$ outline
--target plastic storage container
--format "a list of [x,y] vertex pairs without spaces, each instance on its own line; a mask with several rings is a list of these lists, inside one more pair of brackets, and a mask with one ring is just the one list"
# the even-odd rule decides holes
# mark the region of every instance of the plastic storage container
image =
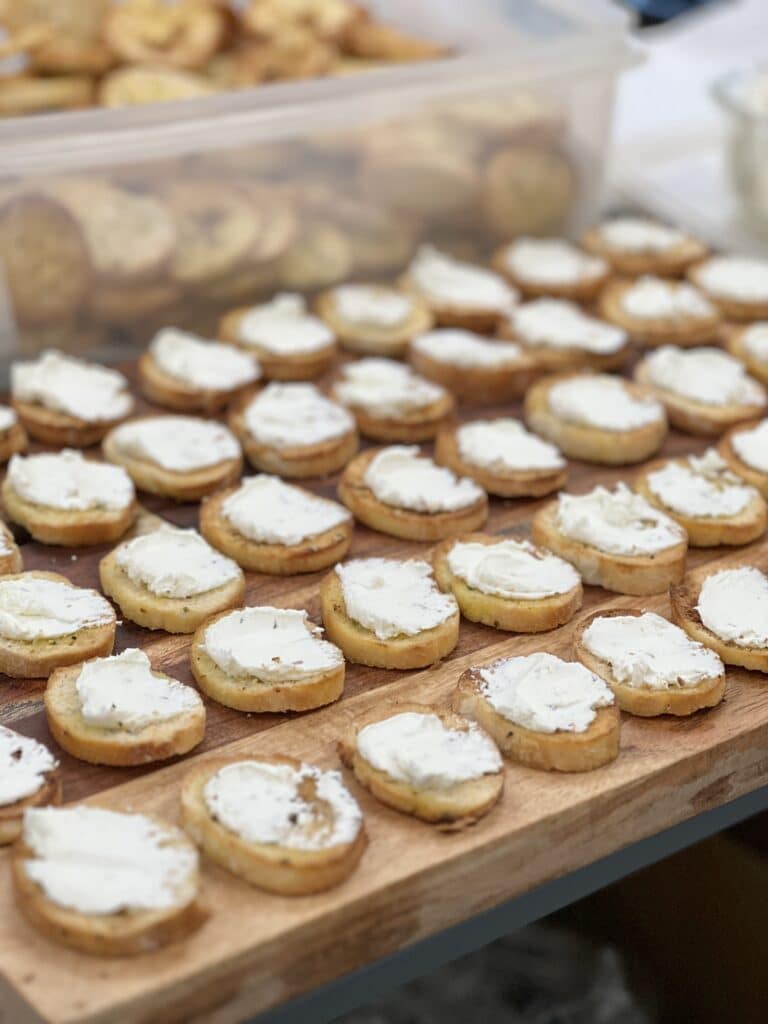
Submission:
[[264,86],[190,101],[131,108],[52,114],[0,122],[0,251],[5,288],[0,297],[0,334],[5,361],[52,346],[108,360],[130,357],[161,325],[174,324],[212,335],[221,312],[283,289],[309,293],[343,279],[394,278],[423,241],[482,260],[497,243],[517,235],[566,231],[593,216],[600,191],[617,74],[633,60],[625,39],[626,17],[605,0],[384,0],[367,4],[389,21],[451,47],[454,55],[438,61],[396,66],[348,77]]

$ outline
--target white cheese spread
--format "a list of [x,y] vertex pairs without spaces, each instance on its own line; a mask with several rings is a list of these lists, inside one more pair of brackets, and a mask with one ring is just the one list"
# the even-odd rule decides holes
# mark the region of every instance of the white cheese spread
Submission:
[[437,362],[468,369],[498,369],[519,365],[523,352],[518,344],[493,340],[466,330],[455,328],[443,328],[427,332],[412,340],[412,346],[428,358]]
[[390,506],[430,514],[460,510],[468,507],[483,499],[484,491],[469,478],[456,476],[450,469],[438,466],[428,457],[421,455],[419,447],[395,445],[380,450],[369,463],[364,474],[363,481],[377,499]]
[[714,256],[696,268],[696,280],[707,292],[717,297],[748,303],[768,303],[768,260],[763,260],[738,256]]
[[258,443],[279,448],[312,445],[339,438],[355,430],[355,421],[347,410],[326,398],[314,385],[306,383],[271,383],[253,398],[246,408],[244,418],[249,435]]
[[331,345],[335,339],[333,333],[323,321],[307,312],[306,302],[299,294],[282,293],[275,296],[270,302],[254,307],[245,313],[239,323],[238,334],[240,341],[274,356],[284,356],[313,354]]
[[705,296],[692,285],[649,275],[644,275],[630,285],[622,295],[621,302],[623,309],[629,316],[640,319],[708,319],[716,315],[716,310]]
[[31,738],[0,725],[0,807],[6,807],[32,796],[37,793],[46,781],[46,777],[57,768],[58,763],[46,746]]
[[764,405],[766,400],[766,390],[749,375],[742,363],[722,350],[708,347],[683,349],[672,346],[662,346],[647,356],[645,362],[650,381],[653,385],[695,402],[711,406],[738,405]]
[[711,518],[737,516],[758,496],[758,492],[730,471],[728,465],[715,449],[710,448],[700,457],[692,455],[681,461],[673,460],[648,475],[647,486],[658,500],[671,511],[684,516]]
[[286,483],[274,476],[258,475],[247,478],[221,505],[222,515],[239,534],[258,544],[298,545],[308,538],[314,537],[350,520],[350,512],[337,503]]
[[124,456],[132,459],[149,461],[171,472],[189,473],[240,457],[241,451],[236,438],[222,423],[185,416],[160,415],[129,422],[117,428],[112,435],[115,445]]
[[499,473],[538,470],[558,470],[566,467],[566,461],[556,446],[527,431],[520,421],[509,418],[501,418],[493,420],[480,420],[461,425],[456,432],[456,442],[461,459],[469,464]]
[[372,417],[397,419],[420,411],[444,399],[447,393],[444,388],[427,380],[414,372],[409,366],[389,359],[379,358],[369,358],[347,363],[342,369],[341,378],[335,386],[335,396],[346,406],[363,409]]
[[130,580],[160,597],[184,599],[219,588],[241,577],[242,572],[233,560],[215,550],[195,529],[179,529],[166,524],[157,529],[127,541],[116,549],[116,562]]
[[677,247],[686,241],[686,236],[680,231],[649,219],[637,217],[619,217],[602,224],[598,230],[602,239],[610,248],[630,253],[664,253]]
[[258,379],[260,375],[259,367],[254,357],[235,346],[203,339],[198,336],[174,327],[165,327],[156,334],[149,347],[152,358],[158,367],[169,376],[192,388],[227,391],[242,387]]
[[116,420],[128,415],[133,407],[133,400],[127,389],[128,381],[119,372],[69,356],[55,350],[47,350],[35,361],[14,363],[11,368],[11,390],[14,398],[20,401],[42,405],[46,408],[89,422]]
[[414,303],[410,296],[384,286],[361,284],[345,284],[334,289],[333,300],[336,314],[344,321],[354,325],[367,326],[382,330],[394,330],[404,325],[413,313]]
[[102,510],[119,511],[129,507],[135,498],[134,485],[128,473],[121,467],[85,459],[80,451],[65,449],[57,453],[44,453],[27,456],[13,455],[8,466],[7,479],[14,492],[25,501],[32,504],[65,511],[79,511]]
[[740,647],[768,648],[768,577],[756,567],[743,567],[720,571],[706,578],[701,588],[697,606],[697,610],[703,624],[724,641]]
[[539,298],[516,307],[510,314],[509,321],[518,339],[530,346],[563,350],[574,349],[597,355],[612,355],[627,344],[628,339],[625,330],[588,315],[573,302],[554,298]]
[[517,299],[517,292],[499,275],[489,269],[459,260],[430,246],[425,245],[420,248],[407,271],[407,277],[428,300],[438,305],[454,308],[504,313]]
[[651,555],[684,542],[686,538],[685,532],[679,524],[620,482],[612,492],[600,485],[584,495],[561,494],[558,498],[557,526],[565,536],[607,553],[632,556]]
[[94,590],[79,588],[66,581],[53,580],[25,574],[13,579],[0,578],[0,635],[8,639],[26,641],[49,640],[70,635],[84,629],[114,623],[114,613],[108,601]]
[[763,473],[768,473],[768,420],[763,420],[753,428],[742,430],[731,435],[731,444],[737,456],[749,467]]
[[548,404],[552,413],[563,421],[614,432],[630,431],[665,421],[665,413],[662,405],[653,396],[633,394],[622,379],[608,375],[584,375],[568,378],[555,384],[548,390]]
[[19,421],[16,413],[10,406],[0,405],[0,433],[4,433],[10,430]]
[[580,578],[575,569],[566,561],[525,541],[501,539],[490,545],[474,542],[455,542],[448,552],[447,561],[451,573],[461,579],[472,589],[494,596],[525,601],[542,599],[567,592],[580,585]]
[[768,363],[768,323],[760,322],[751,325],[745,329],[742,336],[742,340],[745,351],[749,357],[758,362],[763,363]]
[[505,261],[512,274],[523,283],[542,286],[569,286],[601,278],[607,271],[607,264],[602,258],[589,255],[565,239],[520,238],[509,245],[505,252]]

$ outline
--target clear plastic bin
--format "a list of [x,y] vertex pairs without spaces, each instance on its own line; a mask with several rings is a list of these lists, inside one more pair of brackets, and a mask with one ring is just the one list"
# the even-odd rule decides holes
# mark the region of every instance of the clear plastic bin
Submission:
[[5,287],[0,296],[0,328],[4,361],[54,345],[105,360],[129,358],[160,325],[173,323],[210,335],[222,311],[284,289],[310,293],[343,279],[384,279],[396,276],[423,240],[476,259],[485,259],[496,244],[515,235],[559,232],[580,226],[595,213],[609,136],[616,77],[633,59],[625,40],[626,17],[607,0],[383,0],[370,4],[384,19],[451,47],[454,54],[442,60],[383,68],[354,76],[266,86],[189,101],[133,108],[52,114],[0,121],[0,249]]

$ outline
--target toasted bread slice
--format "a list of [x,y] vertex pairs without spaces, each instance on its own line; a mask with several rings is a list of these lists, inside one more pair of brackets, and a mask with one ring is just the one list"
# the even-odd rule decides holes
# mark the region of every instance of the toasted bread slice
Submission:
[[109,543],[118,539],[130,528],[138,513],[138,506],[135,499],[127,507],[120,509],[95,508],[86,510],[75,510],[59,509],[30,502],[18,494],[6,476],[1,489],[3,505],[10,519],[24,527],[34,538],[44,544],[76,547]]
[[605,240],[598,225],[584,232],[581,243],[587,251],[608,261],[616,273],[630,277],[635,277],[648,274],[663,277],[682,277],[688,267],[704,258],[708,255],[708,249],[696,239],[687,237],[682,239],[674,245],[662,250],[632,251],[611,246]]
[[513,243],[508,243],[496,249],[491,260],[491,266],[499,274],[506,278],[525,298],[555,297],[586,304],[592,303],[604,288],[610,276],[610,269],[607,265],[602,271],[582,276],[567,282],[561,281],[556,283],[540,280],[536,281],[531,277],[516,274],[508,258],[508,251]]
[[436,359],[420,350],[417,346],[411,344],[408,355],[409,362],[415,371],[446,388],[460,402],[475,405],[491,405],[512,401],[522,396],[532,381],[541,371],[534,360],[528,355],[521,352],[519,359],[509,365],[493,367],[477,366],[461,366]]
[[625,309],[623,302],[624,294],[635,285],[633,281],[613,280],[602,293],[599,302],[599,312],[603,318],[625,330],[636,344],[648,347],[670,344],[686,347],[718,342],[722,324],[720,316],[715,310],[709,316],[695,317],[667,317],[635,317]]
[[92,421],[83,419],[30,402],[13,399],[12,404],[26,432],[36,441],[58,447],[84,448],[97,444],[107,435],[109,431],[129,417],[130,409],[125,415],[109,420]]
[[520,633],[536,633],[551,630],[570,621],[581,606],[583,595],[581,582],[568,591],[537,599],[503,597],[473,589],[466,581],[452,573],[448,561],[449,552],[456,542],[476,543],[492,546],[504,538],[480,533],[472,533],[444,541],[437,546],[432,555],[435,577],[442,591],[453,593],[463,616],[470,621],[479,622],[497,629]]
[[484,696],[478,668],[473,667],[462,672],[452,699],[452,706],[456,712],[479,723],[495,741],[504,756],[532,768],[549,771],[572,772],[590,771],[613,761],[619,754],[620,718],[617,706],[596,708],[596,716],[587,729],[581,732],[559,731],[548,733],[532,730],[519,725],[502,716]]
[[704,625],[697,609],[701,588],[706,577],[712,574],[712,566],[705,565],[687,573],[681,583],[670,588],[671,619],[691,637],[715,651],[726,665],[733,665],[768,674],[768,648],[742,646],[724,640],[717,634]]
[[736,326],[725,332],[726,347],[729,352],[745,364],[750,374],[764,384],[768,384],[768,362],[759,359],[749,352],[745,342],[745,335],[752,325],[746,324],[740,326]]
[[733,444],[733,437],[739,433],[758,427],[760,421],[742,423],[731,429],[721,440],[718,445],[718,451],[729,464],[734,472],[750,484],[758,489],[765,499],[768,500],[768,472],[763,472],[747,464],[738,454]]
[[433,298],[422,291],[409,275],[405,274],[398,279],[398,286],[416,300],[427,305],[435,321],[439,326],[460,328],[483,334],[493,332],[498,326],[503,315],[501,311],[476,308]]
[[4,522],[0,521],[0,575],[13,574],[19,574],[23,569],[23,562],[20,550],[11,532]]
[[148,401],[165,408],[183,412],[200,412],[208,414],[215,413],[234,401],[254,391],[254,383],[250,382],[235,388],[223,389],[197,388],[178,379],[165,372],[157,363],[149,352],[144,352],[138,360],[138,371],[141,389]]
[[532,343],[515,330],[510,318],[506,318],[502,323],[497,333],[500,338],[517,343],[528,356],[534,360],[542,372],[552,373],[560,371],[584,368],[589,368],[599,371],[617,370],[622,368],[632,356],[634,348],[629,338],[615,351],[607,353],[593,352],[586,348],[574,346],[569,347]]
[[5,430],[0,432],[0,464],[4,464],[10,459],[12,455],[25,451],[28,445],[28,440],[26,432],[20,422],[16,422]]
[[420,787],[402,781],[375,767],[362,756],[357,743],[358,734],[364,727],[402,713],[435,714],[448,729],[466,731],[471,724],[464,718],[448,710],[415,703],[391,703],[387,707],[381,707],[349,725],[338,741],[338,753],[344,765],[351,769],[359,783],[371,792],[376,799],[388,806],[431,824],[444,831],[457,831],[474,824],[491,811],[501,797],[504,781],[503,769],[445,787],[428,786]]
[[629,595],[644,595],[664,593],[671,585],[680,581],[684,576],[687,544],[683,541],[652,555],[625,555],[604,552],[593,546],[570,538],[561,533],[557,524],[557,501],[545,506],[536,513],[532,522],[532,538],[534,543],[550,550],[570,562],[576,567],[585,583],[601,586],[607,590]]
[[427,513],[417,512],[388,505],[378,499],[363,481],[368,466],[379,450],[373,449],[357,455],[349,464],[342,475],[338,488],[340,498],[358,520],[373,529],[399,538],[424,541],[435,541],[477,529],[485,523],[488,513],[488,503],[486,495],[465,508],[447,512]]
[[321,615],[327,638],[341,649],[348,661],[373,667],[404,670],[425,667],[436,663],[450,654],[458,642],[460,615],[458,608],[452,615],[437,626],[411,636],[403,635],[388,639],[380,639],[371,631],[347,615],[341,582],[336,572],[332,571],[324,577],[320,587]]
[[[450,393],[446,392],[439,399],[418,409],[407,411],[398,417],[377,415],[361,406],[348,406],[355,417],[358,429],[361,435],[372,440],[387,443],[417,443],[433,440],[439,431],[450,419],[454,409],[454,400]],[[336,390],[332,386],[332,397],[340,404],[345,404]]]
[[285,576],[319,571],[335,564],[343,559],[350,547],[354,530],[352,518],[319,533],[306,538],[297,544],[260,543],[241,535],[222,513],[222,505],[239,488],[231,486],[203,500],[200,510],[200,532],[213,546],[236,561],[243,569],[273,575]]
[[[298,896],[324,891],[342,883],[355,869],[367,845],[367,838],[362,824],[353,841],[312,849],[295,848],[280,844],[249,841],[219,822],[211,813],[205,799],[205,786],[223,768],[244,759],[206,761],[192,770],[185,778],[181,794],[182,819],[186,830],[211,860],[254,886],[283,895]],[[254,760],[276,765],[284,764],[296,769],[301,768],[301,762],[291,757],[277,755],[269,757],[260,756]],[[315,793],[301,793],[315,807],[320,818],[333,813],[332,808]]]
[[[404,322],[394,327],[384,327],[373,324],[354,323],[341,317],[337,311],[335,299],[335,289],[328,289],[317,297],[315,306],[317,314],[327,323],[345,349],[355,353],[396,357],[403,357],[412,338],[431,329],[434,323],[434,317],[427,304],[416,295],[411,295],[412,311]],[[391,291],[385,287],[384,292]]]
[[[89,763],[121,767],[143,765],[188,753],[204,739],[206,713],[202,701],[193,709],[182,713],[173,718],[150,725],[138,731],[105,728],[91,724],[84,719],[76,686],[82,665],[75,665],[55,670],[50,676],[45,690],[45,709],[49,728],[54,738],[61,747],[75,758]],[[168,678],[164,673],[152,672],[158,678]]]
[[696,547],[737,546],[748,544],[762,536],[768,526],[768,508],[764,499],[756,493],[745,508],[734,516],[695,516],[682,514],[664,504],[663,500],[653,491],[648,481],[649,476],[673,461],[685,464],[685,459],[676,460],[657,460],[646,465],[633,481],[633,487],[649,501],[683,526],[687,533],[689,546]]
[[[116,617],[112,611],[111,622],[84,628],[74,633],[52,639],[25,640],[0,637],[0,671],[7,676],[25,678],[47,678],[56,668],[76,664],[90,658],[109,655],[113,650],[116,628]],[[24,573],[8,575],[6,579],[21,577],[35,577],[70,584],[62,574],[34,570]]]
[[313,380],[321,376],[329,369],[336,358],[338,347],[335,341],[307,353],[275,354],[264,347],[243,341],[240,329],[241,322],[250,311],[250,307],[242,307],[226,313],[220,320],[217,335],[221,340],[234,344],[256,356],[266,379],[284,381],[298,381]]
[[51,757],[49,763],[49,771],[39,771],[43,766],[39,761],[39,747],[44,745],[0,726],[0,736],[6,743],[10,742],[10,748],[6,746],[13,763],[18,764],[21,775],[25,777],[25,766],[32,764],[39,773],[40,784],[35,791],[10,803],[0,803],[0,847],[14,842],[21,833],[24,812],[28,808],[60,803],[62,791],[60,768],[57,761]]
[[639,717],[654,717],[662,715],[687,716],[700,710],[717,706],[724,696],[726,683],[725,672],[700,681],[694,685],[678,686],[659,689],[640,685],[631,685],[617,680],[609,662],[594,655],[586,646],[583,639],[585,632],[596,619],[619,616],[640,616],[644,614],[641,610],[622,609],[614,610],[597,611],[581,623],[574,644],[574,654],[585,666],[604,680],[614,692],[618,707],[623,711]]
[[[209,915],[198,898],[199,878],[197,869],[187,882],[185,898],[173,907],[161,910],[125,910],[110,914],[87,914],[59,905],[48,898],[42,888],[25,871],[25,862],[34,856],[32,850],[21,840],[16,844],[11,865],[11,872],[17,905],[29,922],[44,935],[53,941],[91,955],[104,956],[124,956],[150,953],[185,937],[201,926]],[[190,842],[181,830],[153,818],[168,831],[169,844],[187,847]]]
[[[549,393],[554,386],[569,378],[579,376],[579,372],[567,372],[547,377],[533,384],[526,394],[524,408],[526,422],[533,431],[554,443],[569,457],[604,465],[626,465],[643,461],[660,449],[667,435],[667,421],[663,419],[622,431],[605,429],[585,424],[567,421],[555,415],[549,404]],[[649,390],[627,381],[622,381],[631,395],[637,398],[649,397]]]
[[[727,295],[720,291],[715,291],[707,287],[705,280],[705,270],[708,260],[700,260],[687,269],[686,275],[693,284],[704,292],[710,301],[719,309],[722,316],[728,322],[752,322],[768,319],[768,301],[765,297],[752,299],[742,298]],[[714,255],[711,260],[715,262],[720,258]]]
[[567,466],[554,469],[546,469],[494,470],[468,462],[461,455],[457,438],[458,426],[444,426],[438,433],[435,445],[435,461],[449,468],[458,475],[472,478],[490,494],[502,497],[540,497],[565,487],[567,477]]

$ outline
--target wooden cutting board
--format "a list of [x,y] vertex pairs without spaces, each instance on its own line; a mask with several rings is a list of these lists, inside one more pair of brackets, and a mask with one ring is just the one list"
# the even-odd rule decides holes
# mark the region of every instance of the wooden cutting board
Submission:
[[[380,805],[346,775],[363,808],[370,844],[356,873],[339,888],[313,897],[289,898],[264,894],[204,860],[203,895],[212,916],[197,934],[159,953],[116,961],[93,958],[53,945],[30,928],[15,908],[5,852],[0,853],[0,1023],[34,1021],[145,1024],[183,1020],[240,1021],[519,894],[758,787],[768,776],[768,677],[729,668],[726,699],[719,708],[680,720],[623,718],[620,756],[613,764],[590,773],[566,776],[507,764],[504,796],[492,813],[471,829],[448,835]],[[571,624],[540,636],[518,636],[462,621],[459,646],[447,661],[421,672],[391,672],[349,665],[344,698],[326,709],[301,715],[246,715],[209,703],[206,741],[193,755],[159,768],[121,770],[87,765],[62,754],[65,801],[89,800],[114,809],[155,812],[177,822],[180,784],[192,764],[211,755],[288,753],[326,767],[340,767],[334,745],[345,724],[373,705],[403,701],[447,703],[461,671],[499,656],[545,650],[569,658],[580,622],[597,608],[643,608],[669,614],[668,597],[629,598],[588,586],[582,611]],[[43,682],[0,678],[0,722],[52,744],[42,709]],[[147,631],[124,621],[118,628],[116,651],[135,645],[146,650],[156,668],[191,683],[187,654],[190,638]],[[248,574],[247,603],[304,608],[319,622],[318,573],[284,579]],[[81,585],[98,586],[97,564],[106,549],[50,549],[29,541],[21,545],[26,569],[55,569]],[[492,499],[488,532],[527,537],[531,516],[542,502]],[[426,546],[390,538],[357,526],[350,556],[424,554]],[[752,563],[768,569],[768,548],[763,541],[738,550],[691,551],[688,565]],[[608,470],[571,462],[568,487],[575,492],[633,477],[635,469]],[[197,507],[146,499],[147,510],[181,525],[196,525]],[[673,433],[661,455],[703,450],[702,442]],[[318,494],[334,495],[335,479],[310,484]],[[518,413],[508,407],[481,414]]]

